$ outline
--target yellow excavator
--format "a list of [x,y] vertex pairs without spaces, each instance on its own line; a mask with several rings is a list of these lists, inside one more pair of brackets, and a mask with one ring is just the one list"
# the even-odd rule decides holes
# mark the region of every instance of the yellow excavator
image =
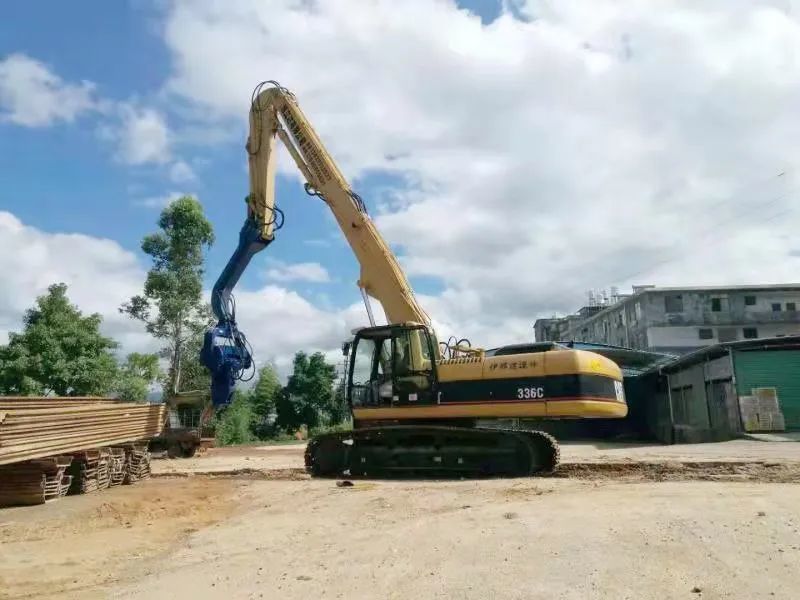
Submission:
[[[215,406],[229,404],[235,383],[253,369],[252,353],[245,335],[237,327],[232,290],[253,256],[272,242],[283,223],[283,214],[275,204],[276,140],[282,141],[304,178],[306,192],[327,204],[361,267],[358,283],[371,326],[354,330],[353,339],[342,347],[347,360],[346,395],[353,417],[353,431],[316,435],[307,445],[305,456],[307,470],[315,476],[388,475],[392,473],[520,476],[550,471],[559,463],[559,448],[554,438],[544,432],[504,424],[530,418],[623,418],[627,413],[621,370],[613,361],[595,353],[553,345],[540,352],[514,353],[512,345],[490,352],[472,347],[466,339],[438,343],[429,317],[418,303],[401,267],[367,213],[363,200],[352,190],[300,108],[294,94],[274,81],[266,81],[255,87],[250,104],[250,131],[247,143],[250,183],[245,223],[240,232],[238,246],[212,290],[212,308],[219,323],[206,332],[201,358],[212,374],[212,400]],[[369,298],[379,301],[389,323],[376,325]]]

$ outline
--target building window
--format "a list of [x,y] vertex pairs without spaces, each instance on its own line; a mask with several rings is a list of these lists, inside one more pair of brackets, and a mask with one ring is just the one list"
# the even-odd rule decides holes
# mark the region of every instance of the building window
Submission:
[[738,334],[738,329],[733,327],[722,327],[718,329],[718,339],[721,343],[725,342],[729,342],[737,340]]
[[786,310],[791,312],[795,312],[796,310],[796,303],[794,302],[787,302],[786,305]]
[[728,297],[716,297],[711,299],[711,312],[725,312],[729,311]]
[[758,333],[757,328],[751,327],[744,327],[743,330],[743,339],[755,339],[758,337]]
[[771,306],[773,312],[781,312],[781,304],[779,303],[772,303]]
[[668,295],[664,297],[665,305],[665,312],[670,313],[678,313],[683,312],[683,300],[681,294],[677,294],[673,295]]
[[635,315],[637,320],[641,320],[642,318],[642,306],[641,302],[637,302],[635,305]]
[[707,340],[708,339],[712,339],[713,337],[713,329],[709,328],[699,328],[698,331],[699,339]]
[[756,296],[750,295],[744,297],[744,302],[746,306],[754,306],[756,303]]

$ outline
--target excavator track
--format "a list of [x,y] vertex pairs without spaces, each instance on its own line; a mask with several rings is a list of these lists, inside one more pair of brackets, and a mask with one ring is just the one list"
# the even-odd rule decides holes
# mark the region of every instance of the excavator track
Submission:
[[306,470],[313,476],[320,477],[360,476],[367,477],[398,476],[440,476],[485,477],[497,476],[514,477],[548,473],[556,469],[560,456],[558,444],[552,436],[542,431],[434,426],[388,426],[319,435],[309,441],[305,453]]

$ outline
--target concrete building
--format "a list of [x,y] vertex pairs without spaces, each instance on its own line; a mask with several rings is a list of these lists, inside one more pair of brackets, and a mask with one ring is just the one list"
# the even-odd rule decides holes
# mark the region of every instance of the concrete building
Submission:
[[716,287],[660,288],[653,286],[634,287],[632,295],[613,298],[609,304],[584,307],[576,314],[561,318],[539,319],[534,325],[536,342],[566,340],[615,345],[655,352],[682,354],[707,346],[740,340],[779,337],[800,334],[800,284]]

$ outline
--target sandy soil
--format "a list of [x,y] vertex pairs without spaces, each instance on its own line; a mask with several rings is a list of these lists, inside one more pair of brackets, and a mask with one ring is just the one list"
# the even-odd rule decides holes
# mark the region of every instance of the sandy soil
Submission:
[[36,598],[43,597],[106,598],[108,593],[96,590],[99,585],[144,577],[172,548],[189,544],[191,534],[231,516],[243,485],[237,481],[197,480],[152,480],[81,496],[72,496],[41,506],[0,509],[0,598]]
[[[162,477],[92,495],[67,498],[46,506],[0,510],[0,597],[17,598],[474,598],[659,598],[796,598],[800,583],[800,463],[794,461],[793,443],[740,442],[689,447],[602,449],[605,461],[579,459],[589,446],[566,447],[568,460],[559,478],[465,481],[355,481],[352,487],[340,487],[335,480],[311,480],[297,473],[302,447],[219,449],[199,459],[153,461]],[[226,475],[192,475],[204,471],[222,470]]]
[[[561,445],[562,464],[626,462],[668,462],[672,461],[711,462],[789,462],[800,463],[800,443],[775,443],[747,440],[732,440],[724,442],[689,445],[670,445],[624,443],[620,444],[602,443],[570,443]],[[202,456],[190,459],[169,459],[153,461],[152,466],[154,475],[223,474],[238,471],[276,471],[275,476],[294,468],[298,474],[304,472],[303,455],[305,444],[213,448]]]

